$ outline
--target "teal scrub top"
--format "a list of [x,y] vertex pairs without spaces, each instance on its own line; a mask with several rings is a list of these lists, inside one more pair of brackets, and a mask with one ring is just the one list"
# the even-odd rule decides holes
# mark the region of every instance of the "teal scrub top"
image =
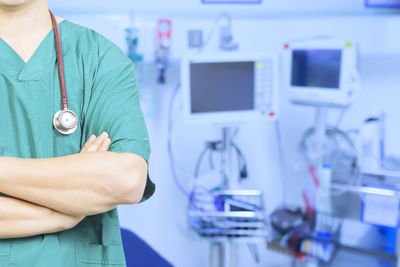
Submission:
[[[59,23],[63,52],[67,93],[69,106],[77,115],[79,119],[78,130],[71,135],[65,136],[58,133],[53,127],[52,121],[55,113],[61,109],[62,105],[57,65],[54,32],[52,31],[46,36],[30,60],[26,63],[0,38],[0,156],[24,158],[43,158],[58,157],[78,153],[91,134],[99,135],[103,131],[107,131],[112,139],[110,151],[136,153],[148,162],[150,151],[147,131],[140,107],[134,65],[117,46],[93,31],[65,20]],[[110,266],[114,267],[125,266],[125,260],[123,251],[117,209],[105,213],[87,217],[73,229],[57,233],[24,238],[0,240],[0,267],[24,266],[37,267],[53,267],[64,266],[85,267]],[[143,202],[153,194],[155,187],[148,177]]]

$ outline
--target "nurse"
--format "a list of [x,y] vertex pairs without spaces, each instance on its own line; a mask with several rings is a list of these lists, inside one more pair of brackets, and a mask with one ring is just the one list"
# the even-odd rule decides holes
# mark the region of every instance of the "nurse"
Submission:
[[96,32],[59,18],[54,21],[59,29],[68,106],[76,114],[77,122],[76,129],[70,134],[61,133],[53,126],[53,117],[63,106],[58,67],[56,37],[46,0],[0,0],[0,267],[28,266],[32,267],[107,266],[117,267],[125,265],[116,206],[123,204],[133,204],[146,200],[153,194],[155,187],[148,176],[147,162],[149,158],[150,150],[146,128],[139,103],[139,97],[133,64],[120,49]]

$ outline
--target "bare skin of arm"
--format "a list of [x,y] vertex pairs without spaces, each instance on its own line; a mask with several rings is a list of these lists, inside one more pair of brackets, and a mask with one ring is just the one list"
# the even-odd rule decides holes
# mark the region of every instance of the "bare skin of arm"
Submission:
[[37,206],[37,205],[20,200],[7,197],[0,197],[0,239],[11,238],[18,238],[58,232],[72,228],[78,224],[84,217],[82,216],[72,216],[63,214],[44,207]]
[[[74,227],[85,218],[83,216],[73,216],[64,214],[45,207],[36,205],[23,200],[6,197],[0,197],[0,239],[9,238],[18,238],[58,232],[70,229]],[[98,137],[92,136],[86,143],[80,153],[95,152],[103,152],[108,151],[111,141],[109,138]]]
[[[81,153],[58,158],[42,159],[28,159],[0,157],[0,192],[10,196],[58,211],[65,214],[76,216],[84,216],[102,213],[110,210],[121,204],[134,204],[139,202],[143,195],[147,176],[147,162],[139,156],[131,153],[118,153],[97,151],[89,153]],[[108,134],[104,133],[99,137],[108,138]]]

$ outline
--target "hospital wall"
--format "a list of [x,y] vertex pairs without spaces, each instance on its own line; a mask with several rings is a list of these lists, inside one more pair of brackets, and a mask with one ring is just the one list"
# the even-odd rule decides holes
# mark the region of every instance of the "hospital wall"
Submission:
[[[171,61],[167,74],[167,85],[157,85],[156,68],[152,61],[153,48],[148,48],[145,55],[148,63],[137,65],[142,104],[150,135],[152,150],[150,173],[157,186],[157,192],[153,198],[140,205],[119,208],[121,225],[130,229],[140,236],[176,266],[206,266],[208,259],[208,243],[200,240],[188,229],[186,215],[187,201],[177,188],[171,176],[166,144],[167,136],[167,111],[171,93],[180,80],[179,58],[188,52],[186,34],[188,29],[202,29],[206,34],[213,25],[213,17],[223,10],[234,14],[233,28],[235,39],[240,45],[239,52],[254,51],[269,51],[281,53],[283,44],[288,40],[319,35],[342,37],[353,40],[359,45],[362,94],[355,104],[347,111],[342,124],[343,129],[358,128],[366,117],[386,111],[388,116],[386,146],[389,154],[400,154],[400,125],[399,121],[400,107],[400,36],[398,32],[400,25],[400,14],[365,12],[362,1],[337,0],[333,1],[302,1],[296,0],[268,1],[259,9],[252,7],[245,8],[240,12],[238,6],[220,7],[207,7],[205,11],[190,11],[201,5],[198,0],[172,1],[150,0],[146,1],[118,1],[110,9],[105,1],[69,1],[49,2],[57,13],[77,23],[93,28],[112,40],[125,50],[125,28],[133,24],[143,27],[143,39],[151,46],[156,19],[161,18],[173,19],[173,39]],[[301,188],[304,182],[305,166],[298,150],[298,144],[302,135],[313,124],[314,108],[296,106],[289,103],[284,85],[280,86],[280,98],[279,125],[283,146],[285,166],[285,179],[281,178],[275,122],[242,124],[236,140],[248,159],[249,178],[243,187],[264,190],[268,213],[283,202],[284,195],[287,202],[297,205],[301,204]],[[173,135],[173,148],[176,156],[179,179],[187,187],[193,174],[195,163],[205,141],[220,138],[220,132],[210,125],[187,126],[179,110],[182,99],[177,98],[177,113]],[[259,245],[263,266],[282,266],[288,259],[265,250],[265,245]],[[239,262],[244,266],[254,265],[244,244]],[[217,47],[216,35],[205,52],[216,51]],[[333,110],[329,115],[329,121],[334,124],[340,112]],[[281,82],[285,75],[281,67]],[[97,3],[94,10],[89,7]]]

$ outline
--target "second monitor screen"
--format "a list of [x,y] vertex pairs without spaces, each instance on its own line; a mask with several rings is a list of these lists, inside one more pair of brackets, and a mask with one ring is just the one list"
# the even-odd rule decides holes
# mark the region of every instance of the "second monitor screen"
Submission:
[[222,63],[192,63],[190,67],[191,113],[218,112],[239,111],[254,110],[254,87],[255,71],[254,62],[226,62]]
[[310,50],[294,50],[292,56],[292,70],[291,85],[301,87],[313,87],[329,89],[338,89],[340,84],[340,77],[342,57],[342,51],[334,49],[330,50],[328,49],[314,49]]

